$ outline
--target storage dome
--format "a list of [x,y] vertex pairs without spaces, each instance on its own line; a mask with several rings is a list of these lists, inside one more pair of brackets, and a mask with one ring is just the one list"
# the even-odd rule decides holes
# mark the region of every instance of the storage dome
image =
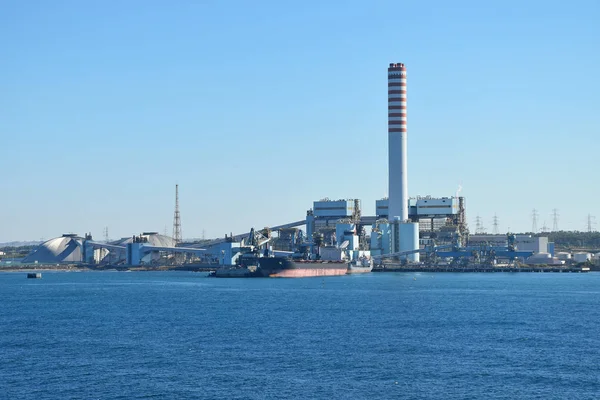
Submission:
[[35,263],[44,264],[67,263],[76,263],[82,261],[82,244],[83,238],[78,236],[75,234],[65,234],[60,237],[51,239],[43,243],[27,256],[23,259],[22,263],[28,264]]

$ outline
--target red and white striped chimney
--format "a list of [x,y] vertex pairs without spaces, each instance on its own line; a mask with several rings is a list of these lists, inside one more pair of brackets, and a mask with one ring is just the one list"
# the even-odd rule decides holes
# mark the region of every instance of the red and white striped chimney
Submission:
[[406,68],[403,63],[390,63],[388,69],[388,128],[389,192],[388,217],[391,222],[398,216],[403,221],[408,220],[408,200],[407,177],[407,113]]

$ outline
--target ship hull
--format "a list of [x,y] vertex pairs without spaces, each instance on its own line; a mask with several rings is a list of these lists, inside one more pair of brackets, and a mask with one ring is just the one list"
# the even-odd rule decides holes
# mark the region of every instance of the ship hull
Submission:
[[210,275],[214,277],[227,278],[231,278],[252,277],[255,273],[247,268],[219,268],[214,271],[214,273]]
[[347,274],[351,274],[368,273],[372,271],[373,267],[373,265],[365,266],[360,266],[349,264],[347,270]]
[[309,261],[296,261],[278,257],[271,258],[260,258],[257,270],[262,276],[287,278],[316,277],[333,276],[346,275],[348,267],[345,262]]

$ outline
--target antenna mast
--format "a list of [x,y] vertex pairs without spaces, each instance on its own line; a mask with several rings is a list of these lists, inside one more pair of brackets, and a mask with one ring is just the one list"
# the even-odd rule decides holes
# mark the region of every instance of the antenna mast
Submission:
[[178,189],[178,184],[176,184],[175,210],[174,212],[173,233],[173,238],[175,242],[176,245],[180,243],[181,243],[182,239],[181,227],[180,212],[179,208]]

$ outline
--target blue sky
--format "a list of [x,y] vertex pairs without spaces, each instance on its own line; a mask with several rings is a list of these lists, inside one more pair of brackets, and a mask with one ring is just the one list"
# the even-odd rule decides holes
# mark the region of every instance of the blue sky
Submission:
[[46,239],[68,232],[101,234],[106,226],[112,239],[150,230],[172,233],[175,183],[179,183],[183,237],[211,237],[303,219],[312,202],[321,198],[361,198],[364,214],[373,214],[375,200],[387,195],[387,63],[404,62],[408,68],[409,195],[452,196],[462,184],[471,230],[478,214],[491,231],[493,213],[498,215],[501,232],[531,230],[531,209],[540,213],[538,225],[552,226],[551,209],[559,209],[561,229],[585,230],[587,214],[600,216],[600,192],[597,179],[600,90],[600,3],[596,1],[431,1],[319,1],[292,2],[270,1],[30,1],[0,1],[0,121],[2,188],[0,207],[0,241]]

